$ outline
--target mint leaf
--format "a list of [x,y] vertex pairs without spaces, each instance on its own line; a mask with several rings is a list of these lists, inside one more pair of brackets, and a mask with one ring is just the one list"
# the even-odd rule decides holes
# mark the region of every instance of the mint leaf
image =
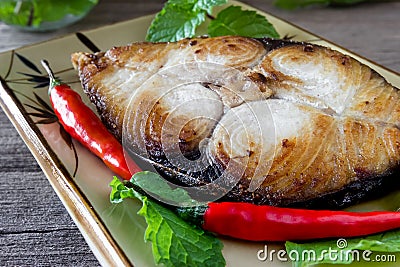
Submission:
[[181,188],[171,188],[167,182],[159,175],[153,172],[145,171],[134,174],[131,181],[134,184],[148,192],[155,195],[162,200],[166,200],[172,202],[182,205],[192,204],[196,202],[196,201],[192,199],[189,195],[187,191]]
[[[308,243],[300,244],[287,241],[285,244],[287,254],[292,261],[292,267],[304,267],[311,266],[318,263],[333,264],[351,264],[353,260],[347,249],[338,249],[337,245],[336,241],[320,241],[313,243]],[[331,251],[333,250],[337,250],[337,252],[334,259],[332,256],[332,259],[326,251]]]
[[209,14],[211,15],[212,11],[212,8],[216,6],[222,5],[228,2],[226,1],[228,0],[198,0],[194,7],[200,9],[204,10]]
[[143,206],[138,213],[144,217],[148,225],[145,235],[145,239],[152,242],[153,255],[156,263],[158,264],[162,263],[166,266],[225,266],[225,261],[221,252],[223,247],[222,243],[215,237],[207,234],[202,230],[194,226],[188,224],[170,210],[144,197],[142,198]]
[[[173,42],[185,38],[190,38],[195,36],[197,27],[204,23],[207,15],[211,15],[213,7],[225,4],[227,0],[169,0],[161,11],[156,16],[152,22],[147,32],[146,40],[153,42]],[[237,6],[230,6],[220,11],[215,19],[212,19],[208,26],[208,33],[210,36],[235,35],[258,38],[265,37],[279,38],[279,34],[266,18],[258,14],[254,11],[244,10]]]
[[265,17],[258,14],[254,11],[244,10],[237,6],[231,6],[219,12],[215,20],[211,21],[208,27],[208,31],[209,35],[213,37],[215,36],[234,35],[258,38],[266,37],[279,38],[279,35],[273,26]]
[[171,42],[181,40],[179,39],[194,37],[197,27],[204,22],[207,14],[211,14],[213,7],[224,4],[228,0],[169,0],[164,7],[156,16],[152,22],[147,32],[146,39],[147,41],[156,42]]
[[[371,261],[374,259],[372,252],[381,252],[388,253],[400,252],[400,230],[395,230],[359,238],[348,238],[339,245],[339,240],[334,240],[318,241],[306,243],[300,243],[286,242],[285,246],[286,246],[287,255],[300,255],[293,263],[293,267],[305,267],[317,264],[329,263],[330,264],[349,264],[356,260],[363,260],[362,251],[357,254],[357,250],[368,250],[372,253],[366,253]],[[334,254],[334,258],[327,253],[330,250],[337,250],[337,254]],[[301,257],[301,255],[309,255],[309,252],[315,253],[315,257]]]
[[[145,218],[148,226],[145,233],[145,240],[152,242],[152,248],[154,260],[158,264],[162,263],[166,266],[225,266],[225,261],[222,252],[223,244],[219,239],[195,226],[187,223],[172,211],[140,194],[132,188],[128,187],[115,176],[110,185],[112,189],[109,200],[113,203],[119,203],[126,198],[136,198],[142,201],[143,206],[138,213]],[[131,182],[136,183],[148,184],[143,181],[147,178],[158,183],[153,189],[159,190],[166,189],[171,196],[176,196],[184,190],[172,190],[163,180],[160,184],[160,179],[157,174],[149,172],[141,172],[136,174],[132,177]]]
[[169,0],[168,3],[170,4],[183,5],[187,5],[194,10],[199,11],[205,11],[209,14],[211,14],[213,6],[218,6],[227,3],[227,0]]
[[206,14],[204,12],[188,9],[186,9],[181,6],[170,4],[167,3],[162,11],[157,14],[151,25],[148,30],[146,38],[147,41],[156,42],[160,42],[177,41],[184,38],[193,37],[196,29],[205,19]]
[[129,198],[141,198],[141,195],[136,192],[133,188],[130,188],[126,187],[124,183],[119,180],[115,175],[113,179],[109,185],[110,185],[112,189],[110,195],[110,201],[113,203],[119,203],[123,201],[124,199]]

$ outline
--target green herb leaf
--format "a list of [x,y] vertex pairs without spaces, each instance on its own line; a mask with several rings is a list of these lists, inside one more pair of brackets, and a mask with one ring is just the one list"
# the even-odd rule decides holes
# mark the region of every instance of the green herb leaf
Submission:
[[139,200],[142,196],[136,192],[133,188],[129,188],[125,186],[123,182],[121,182],[115,175],[114,178],[109,185],[110,185],[112,189],[110,195],[110,201],[113,203],[119,203],[123,201],[124,199],[129,198],[139,198]]
[[194,36],[196,28],[205,20],[205,12],[200,12],[182,8],[181,6],[169,4],[166,4],[163,10],[159,13],[156,16],[148,30],[146,38],[147,41],[158,42],[177,41],[181,39]]
[[[400,230],[395,230],[365,237],[336,240],[317,241],[306,243],[294,243],[289,241],[285,243],[287,254],[297,259],[293,263],[293,267],[305,267],[323,263],[332,264],[349,264],[356,260],[365,260],[363,257],[362,250],[367,252],[365,255],[372,261],[375,257],[373,252],[380,252],[389,253],[400,252]],[[334,251],[338,253],[329,254],[329,251]],[[304,254],[308,257],[303,257]]]
[[131,181],[134,184],[148,192],[149,192],[164,200],[172,201],[178,204],[183,205],[192,204],[196,202],[196,201],[192,199],[189,195],[187,191],[181,188],[171,188],[167,182],[159,175],[153,172],[145,171],[134,174]]
[[219,12],[215,20],[211,21],[208,27],[208,31],[209,35],[213,37],[215,36],[234,35],[251,37],[258,38],[266,37],[279,38],[279,35],[273,26],[265,17],[258,14],[254,11],[244,10],[237,6],[231,6]]
[[[127,198],[136,198],[142,201],[143,206],[138,213],[145,218],[148,225],[145,234],[145,240],[152,242],[152,248],[154,260],[158,264],[162,263],[166,266],[225,266],[225,261],[222,254],[223,243],[214,236],[205,232],[196,226],[189,224],[176,215],[174,212],[142,195],[133,189],[128,187],[115,176],[113,180],[110,184],[112,188],[110,195],[111,202],[118,203]],[[139,179],[144,184],[144,179],[148,178],[159,183],[157,175],[150,172],[141,172],[132,177],[131,182],[138,183]],[[171,195],[176,196],[181,190],[176,191],[169,189]],[[155,186],[156,190],[160,190],[165,187],[161,182],[159,186]]]
[[182,5],[180,6],[185,5],[190,9],[197,11],[205,11],[209,14],[211,14],[212,10],[213,7],[221,5],[227,3],[227,0],[169,0],[168,3],[171,4]]
[[197,227],[188,224],[170,210],[156,203],[151,201],[145,197],[142,198],[143,206],[138,213],[144,217],[148,225],[145,235],[145,239],[152,242],[152,247],[154,259],[157,264],[163,263],[166,266],[225,266],[225,261],[221,252],[223,247],[222,243],[216,238],[206,233]]
[[[147,33],[146,40],[154,42],[162,42],[177,41],[184,38],[190,38],[195,36],[197,27],[204,23],[207,15],[211,15],[212,8],[219,5],[225,4],[227,0],[169,0],[164,7],[156,16],[149,28]],[[210,36],[235,35],[258,38],[265,37],[279,38],[279,34],[266,18],[258,14],[254,11],[244,10],[237,6],[229,6],[218,13],[217,17],[210,22],[208,26],[208,33]]]
[[164,7],[156,16],[149,27],[146,38],[147,41],[156,42],[170,42],[181,40],[179,39],[194,37],[197,27],[205,21],[206,15],[211,13],[213,7],[226,3],[226,0],[213,0],[209,1],[205,0],[171,0],[166,3]]

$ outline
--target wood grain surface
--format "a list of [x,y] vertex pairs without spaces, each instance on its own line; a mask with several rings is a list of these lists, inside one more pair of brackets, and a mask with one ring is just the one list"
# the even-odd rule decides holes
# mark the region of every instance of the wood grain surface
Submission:
[[[0,194],[0,266],[97,266],[102,265],[96,259],[42,172],[35,160],[2,110],[0,110],[0,169],[1,173]],[[269,12],[323,37],[375,62],[400,73],[400,2],[386,2],[371,4],[362,4],[346,8],[330,7],[319,7],[290,11],[281,10],[273,6],[273,1],[265,0],[245,0],[244,2],[262,10]],[[0,52],[43,41],[77,31],[94,28],[156,12],[163,6],[163,1],[148,0],[144,2],[132,0],[102,0],[87,17],[75,24],[57,31],[41,33],[35,33],[19,31],[0,22]]]

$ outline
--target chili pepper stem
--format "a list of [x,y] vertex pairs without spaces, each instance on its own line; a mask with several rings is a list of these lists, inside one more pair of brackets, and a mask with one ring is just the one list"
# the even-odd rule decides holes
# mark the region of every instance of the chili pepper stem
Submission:
[[50,67],[49,62],[47,60],[43,59],[42,61],[41,59],[41,63],[44,68],[48,74],[48,75],[50,79],[50,84],[48,92],[48,93],[50,96],[50,92],[53,87],[58,85],[62,84],[61,81],[56,78],[51,68]]
[[204,222],[204,215],[208,208],[208,206],[206,205],[201,205],[203,206],[185,207],[174,207],[175,211],[178,215],[180,217],[186,221],[199,226],[202,226]]
[[[50,81],[49,91],[48,91],[50,102],[59,121],[65,130],[69,134],[87,148],[95,155],[102,159],[105,164],[114,172],[126,180],[132,178],[132,173],[129,167],[121,144],[108,130],[94,111],[84,103],[79,93],[73,90],[70,86],[56,78],[47,61],[41,60],[42,65],[48,73]],[[141,169],[132,162],[130,166],[135,173]]]

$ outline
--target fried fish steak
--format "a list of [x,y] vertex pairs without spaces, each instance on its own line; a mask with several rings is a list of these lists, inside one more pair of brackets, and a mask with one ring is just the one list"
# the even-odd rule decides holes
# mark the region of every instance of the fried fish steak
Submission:
[[285,40],[257,39],[233,36],[223,37],[186,39],[171,43],[156,43],[140,42],[92,54],[79,52],[72,55],[72,62],[78,71],[84,91],[96,107],[101,118],[110,131],[120,140],[126,137],[147,155],[158,171],[173,182],[188,186],[199,186],[212,182],[229,169],[238,175],[235,186],[221,199],[282,206],[299,206],[341,208],[399,185],[394,173],[399,170],[400,150],[400,92],[373,70],[347,55],[319,45]]

